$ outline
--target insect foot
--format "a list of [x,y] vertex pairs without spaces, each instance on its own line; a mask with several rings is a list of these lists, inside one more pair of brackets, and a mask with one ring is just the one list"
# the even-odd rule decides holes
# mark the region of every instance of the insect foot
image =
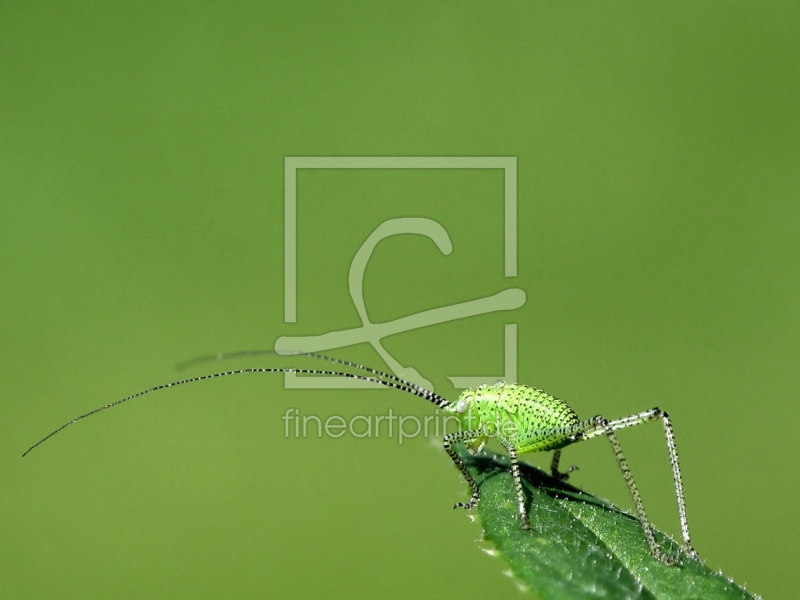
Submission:
[[459,502],[454,505],[454,509],[460,508],[464,508],[465,510],[469,510],[475,506],[476,506],[480,499],[479,495],[474,494],[471,498],[467,503]]
[[676,556],[668,555],[659,550],[660,551],[654,552],[655,558],[669,566],[680,564],[680,557]]
[[551,475],[555,478],[559,480],[564,482],[568,481],[570,477],[570,473],[571,473],[580,469],[576,466],[570,466],[567,471],[563,472],[555,470],[556,471],[551,471]]

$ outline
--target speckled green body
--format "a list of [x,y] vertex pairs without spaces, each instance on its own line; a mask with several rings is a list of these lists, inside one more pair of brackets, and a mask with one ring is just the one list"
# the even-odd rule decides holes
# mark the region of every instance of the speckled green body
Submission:
[[539,389],[524,385],[499,382],[496,384],[465,390],[456,402],[446,409],[458,415],[463,430],[484,430],[487,434],[473,442],[473,446],[480,446],[495,435],[501,442],[513,444],[519,453],[556,450],[582,439],[581,435],[575,435],[573,426],[579,423],[578,416],[568,404]]

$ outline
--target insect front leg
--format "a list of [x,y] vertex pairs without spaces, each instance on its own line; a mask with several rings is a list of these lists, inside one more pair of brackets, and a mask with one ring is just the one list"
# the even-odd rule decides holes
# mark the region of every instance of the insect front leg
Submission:
[[486,439],[479,440],[478,446],[473,447],[471,444],[467,445],[467,449],[472,456],[476,456],[481,454],[486,445],[487,441]]
[[478,439],[486,435],[482,430],[470,430],[468,431],[460,431],[448,434],[444,436],[443,443],[444,449],[456,465],[469,485],[472,491],[472,495],[469,501],[466,503],[459,502],[454,505],[454,509],[462,507],[468,510],[475,506],[480,501],[480,494],[478,486],[474,479],[469,472],[461,457],[457,454],[453,448],[453,444],[459,442],[466,442]]

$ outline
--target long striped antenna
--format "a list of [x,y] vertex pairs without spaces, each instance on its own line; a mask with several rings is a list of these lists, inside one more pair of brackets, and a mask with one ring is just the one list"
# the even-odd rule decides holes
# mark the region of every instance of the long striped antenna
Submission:
[[376,369],[346,360],[312,352],[300,351],[278,352],[274,350],[246,350],[242,351],[204,355],[184,361],[175,366],[177,372],[199,364],[251,356],[273,355],[286,356],[303,356],[322,360],[347,366],[367,372],[384,379],[395,381],[407,386],[427,393],[441,400],[448,402],[445,398],[415,383]]
[[349,378],[378,384],[404,391],[423,398],[443,409],[449,406],[450,402],[438,395],[417,386],[412,387],[395,381],[388,381],[375,377],[337,371],[310,369],[286,368],[270,368],[259,367],[234,370],[199,376],[155,386],[97,408],[81,415],[65,423],[28,448],[22,455],[24,457],[37,447],[66,428],[81,420],[139,397],[153,392],[190,383],[227,376],[251,373],[289,373],[333,376]]

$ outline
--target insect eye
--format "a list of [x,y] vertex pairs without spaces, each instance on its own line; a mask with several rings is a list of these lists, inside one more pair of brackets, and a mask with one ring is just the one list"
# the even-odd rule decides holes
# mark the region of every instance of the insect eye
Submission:
[[460,400],[457,405],[456,408],[456,412],[460,413],[464,413],[465,412],[467,408],[467,404],[465,400]]

